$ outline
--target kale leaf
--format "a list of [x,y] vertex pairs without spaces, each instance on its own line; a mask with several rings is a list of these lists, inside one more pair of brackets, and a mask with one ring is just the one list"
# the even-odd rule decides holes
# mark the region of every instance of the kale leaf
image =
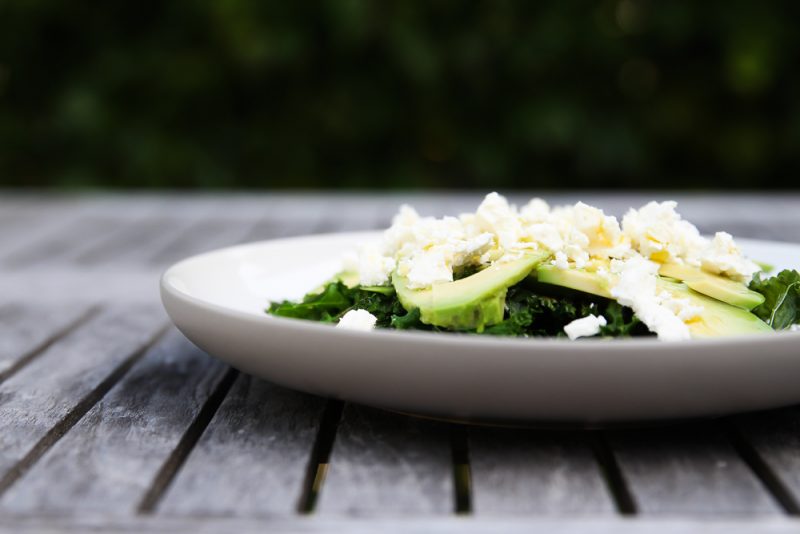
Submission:
[[601,336],[620,337],[651,335],[647,328],[638,320],[629,308],[625,308],[613,301],[591,295],[573,292],[566,296],[557,297],[540,294],[523,283],[509,288],[506,301],[506,317],[501,323],[485,328],[484,333],[490,335],[521,336],[550,336],[561,337],[565,335],[563,328],[574,320],[591,314],[605,316],[608,324],[601,328]]
[[321,292],[308,294],[300,302],[286,301],[271,304],[266,311],[270,314],[278,316],[304,319],[323,322],[335,322],[348,311],[356,309],[363,309],[374,315],[377,319],[376,325],[380,327],[407,328],[425,328],[419,320],[419,312],[415,315],[407,313],[397,298],[393,291],[379,292],[372,289],[363,289],[359,287],[350,288],[340,281],[336,281],[327,284]]
[[630,308],[621,305],[615,301],[607,301],[604,309],[602,313],[607,322],[606,326],[601,327],[600,334],[605,337],[628,337],[635,336],[652,335],[647,328],[636,316]]
[[[574,320],[590,314],[603,315],[607,321],[607,325],[601,328],[601,336],[620,337],[650,335],[646,327],[638,320],[629,308],[625,308],[613,301],[579,292],[571,292],[559,296],[545,295],[521,282],[507,290],[505,318],[500,323],[487,327],[481,334],[519,337],[564,336],[563,327]],[[334,281],[325,286],[320,292],[306,295],[301,302],[286,301],[272,304],[266,312],[273,315],[325,322],[336,322],[349,310],[360,309],[368,311],[377,318],[376,326],[386,328],[442,331],[442,329],[422,323],[419,310],[406,311],[393,291],[377,292],[374,288],[348,287],[340,281]]]
[[764,295],[766,301],[754,309],[752,312],[776,330],[782,330],[800,322],[800,273],[795,270],[784,270],[774,277],[763,279],[760,272],[756,274],[750,284],[750,289]]
[[353,305],[353,298],[349,289],[342,282],[334,282],[327,285],[321,292],[308,294],[299,302],[285,301],[277,303],[272,303],[267,311],[271,314],[277,316],[297,318],[326,322],[331,322]]

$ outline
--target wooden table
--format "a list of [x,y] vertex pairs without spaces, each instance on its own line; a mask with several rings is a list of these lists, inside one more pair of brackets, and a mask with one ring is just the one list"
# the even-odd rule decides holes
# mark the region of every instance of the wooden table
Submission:
[[[300,234],[384,227],[401,202],[410,202],[431,215],[474,209],[478,195],[389,196],[316,194],[97,196],[57,196],[0,192],[0,527],[10,531],[229,531],[480,532],[686,532],[700,529],[713,532],[789,532],[800,528],[800,415],[797,408],[647,429],[576,431],[511,430],[470,427],[421,420],[290,391],[237,372],[195,348],[171,327],[158,301],[157,276],[168,264],[193,253],[239,242]],[[800,242],[800,195],[679,196],[682,213],[705,231],[725,229],[737,235]],[[640,195],[580,195],[618,215],[646,198]],[[575,201],[576,195],[548,195],[553,202]]]

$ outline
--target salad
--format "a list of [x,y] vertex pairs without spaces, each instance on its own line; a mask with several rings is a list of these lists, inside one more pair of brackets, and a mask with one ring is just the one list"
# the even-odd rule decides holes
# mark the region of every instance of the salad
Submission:
[[342,328],[369,330],[373,328],[407,329],[525,337],[615,337],[654,336],[667,341],[761,333],[794,328],[800,320],[800,272],[790,269],[769,277],[770,268],[744,256],[729,233],[719,232],[709,239],[676,211],[677,202],[651,202],[638,209],[630,209],[621,220],[585,203],[553,207],[537,197],[518,209],[497,193],[488,194],[475,212],[439,218],[421,216],[411,207],[403,206],[379,241],[365,244],[348,256],[342,273],[301,300],[271,303],[267,314],[333,323]]

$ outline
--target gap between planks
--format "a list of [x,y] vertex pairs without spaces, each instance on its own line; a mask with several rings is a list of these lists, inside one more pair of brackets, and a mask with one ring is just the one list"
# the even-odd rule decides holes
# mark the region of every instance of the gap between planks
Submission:
[[452,462],[453,466],[454,498],[454,512],[459,515],[467,515],[472,513],[472,481],[469,452],[468,429],[463,425],[451,424],[450,429]]
[[169,326],[165,324],[145,345],[134,352],[121,363],[99,384],[87,394],[61,419],[43,436],[32,447],[19,461],[0,478],[0,497],[18,480],[84,416],[98,402],[102,399],[105,395],[133,366],[153,346],[164,336]]
[[749,442],[734,422],[727,418],[719,420],[720,425],[728,440],[736,452],[782,509],[789,516],[800,516],[800,504],[792,492],[765,460],[755,447]]
[[[307,466],[302,492],[298,501],[297,512],[303,515],[310,515],[315,512],[317,503],[324,486],[332,453],[345,405],[342,401],[329,399],[320,419],[320,423]],[[472,494],[471,471],[469,457],[467,428],[463,425],[451,424],[450,429],[450,449],[454,487],[453,498],[453,514],[467,515],[472,513]]]
[[159,503],[182,466],[216,413],[230,390],[239,373],[235,368],[229,368],[225,375],[205,403],[176,446],[157,473],[148,490],[144,495],[137,509],[139,514],[146,515],[154,513]]
[[596,463],[619,515],[626,516],[633,516],[638,513],[636,504],[627,482],[612,450],[608,443],[605,433],[599,430],[585,430],[585,437],[595,457]]
[[0,384],[1,384],[37,358],[54,344],[98,315],[102,309],[102,306],[98,305],[89,308],[81,315],[60,329],[55,332],[37,346],[32,348],[14,361],[14,363],[0,373]]
[[329,462],[344,408],[344,402],[336,400],[329,399],[321,416],[317,434],[310,456],[301,494],[298,501],[297,510],[299,514],[313,514],[327,474]]

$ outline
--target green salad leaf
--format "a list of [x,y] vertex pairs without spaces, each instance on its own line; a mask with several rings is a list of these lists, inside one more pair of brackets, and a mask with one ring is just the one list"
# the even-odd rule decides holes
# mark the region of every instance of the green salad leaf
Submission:
[[750,284],[750,289],[764,295],[766,301],[751,311],[775,330],[787,329],[800,321],[800,273],[795,270],[785,270],[770,278],[763,279],[760,272],[756,274]]
[[588,295],[571,294],[568,298],[543,295],[528,287],[523,283],[509,288],[506,303],[507,308],[506,317],[502,322],[486,328],[484,334],[497,335],[535,337],[541,336],[560,337],[565,336],[563,328],[572,321],[591,314],[604,316],[608,324],[601,328],[601,336],[620,337],[651,335],[647,328],[635,316],[631,310],[620,305],[614,301]]
[[[528,286],[524,282],[508,288],[505,317],[500,323],[488,327],[480,334],[523,337],[544,336],[564,336],[563,327],[574,320],[590,314],[603,315],[609,324],[601,328],[601,335],[615,337],[650,335],[649,331],[634,315],[631,310],[613,301],[576,292],[567,297],[546,295]],[[378,291],[374,288],[348,287],[338,280],[328,284],[319,292],[308,294],[300,302],[286,301],[271,304],[266,313],[278,316],[304,319],[322,322],[335,322],[350,310],[362,308],[377,317],[377,327],[398,329],[439,330],[442,329],[421,323],[419,310],[406,311],[393,291]]]
[[278,316],[304,319],[325,322],[335,322],[348,311],[355,309],[363,309],[374,315],[377,319],[376,325],[380,327],[407,328],[420,328],[425,327],[419,320],[419,314],[409,314],[402,306],[393,291],[379,292],[375,288],[363,289],[359,287],[350,288],[340,281],[334,281],[325,286],[321,292],[308,294],[299,302],[287,301],[272,303],[266,311],[270,314]]

